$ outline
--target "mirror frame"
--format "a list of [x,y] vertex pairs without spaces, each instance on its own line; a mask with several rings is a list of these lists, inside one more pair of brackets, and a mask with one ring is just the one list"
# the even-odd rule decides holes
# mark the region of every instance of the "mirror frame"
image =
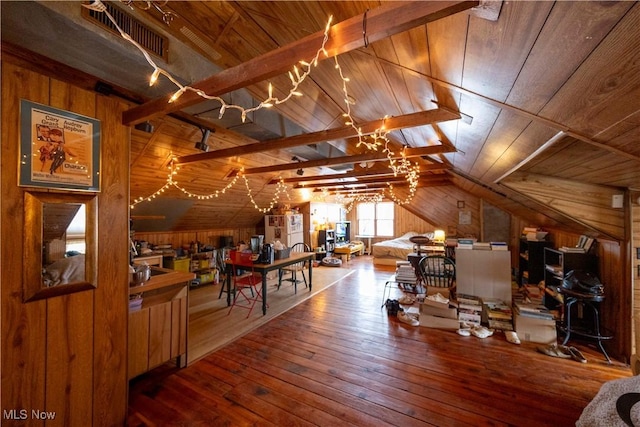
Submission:
[[[23,301],[28,302],[97,288],[97,194],[74,194],[26,191],[24,198],[24,226],[25,234],[23,264]],[[85,264],[85,280],[51,287],[44,287],[42,275],[43,261],[43,210],[45,203],[63,203],[84,204],[86,212],[86,230],[85,241],[86,245]]]

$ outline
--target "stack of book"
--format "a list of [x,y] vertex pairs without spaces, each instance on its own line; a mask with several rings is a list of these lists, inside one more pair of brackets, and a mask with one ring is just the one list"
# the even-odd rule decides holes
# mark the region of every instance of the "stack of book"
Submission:
[[479,297],[471,295],[458,293],[456,297],[458,306],[458,321],[478,325],[481,323],[482,307],[481,299]]
[[546,263],[545,268],[555,276],[560,276],[560,278],[563,274],[563,268],[561,265],[553,264],[547,264]]
[[491,250],[491,246],[489,242],[474,242],[472,246],[473,249],[476,250]]
[[552,320],[554,319],[554,313],[542,304],[534,303],[527,303],[516,300],[514,300],[514,309],[515,313],[521,316],[541,319]]
[[473,249],[474,245],[475,239],[458,239],[457,249]]
[[586,253],[586,252],[585,248],[579,247],[571,247],[563,246],[559,248],[560,251],[570,253]]
[[483,300],[483,306],[484,314],[486,317],[489,328],[507,331],[513,330],[513,315],[511,306],[500,300]]
[[596,240],[593,238],[585,235],[581,235],[577,244],[575,247],[563,246],[559,248],[560,251],[570,253],[589,253],[594,247]]
[[494,250],[498,250],[507,251],[508,249],[507,243],[505,242],[490,242],[491,249]]
[[396,261],[396,281],[400,283],[415,285],[417,281],[417,276],[416,278],[415,270],[409,261]]
[[529,241],[543,241],[545,240],[548,233],[546,232],[540,231],[536,228],[530,227],[524,227],[523,229],[522,236],[526,238]]

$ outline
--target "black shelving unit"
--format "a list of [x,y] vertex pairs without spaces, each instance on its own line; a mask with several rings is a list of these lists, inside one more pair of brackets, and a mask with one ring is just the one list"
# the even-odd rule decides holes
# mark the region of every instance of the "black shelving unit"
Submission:
[[318,230],[318,246],[324,246],[326,252],[326,256],[333,256],[336,241],[335,230],[331,229],[327,230]]
[[[562,285],[562,281],[567,273],[572,270],[582,270],[598,276],[598,256],[585,253],[566,252],[547,247],[544,250],[544,263],[545,267],[544,274],[545,286],[550,289],[555,290]],[[556,300],[545,297],[545,305],[550,308],[555,308],[558,304]]]
[[526,284],[532,284],[536,285],[545,278],[545,271],[544,250],[553,246],[552,242],[548,241],[531,241],[524,238],[520,240],[519,251],[518,285],[523,286]]

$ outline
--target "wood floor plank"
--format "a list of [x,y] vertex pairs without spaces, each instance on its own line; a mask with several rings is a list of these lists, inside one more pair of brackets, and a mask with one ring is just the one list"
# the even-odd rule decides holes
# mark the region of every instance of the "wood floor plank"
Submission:
[[[374,267],[367,256],[353,258],[344,269],[324,270],[329,281],[338,281],[310,298],[299,290],[297,295],[270,288],[270,308],[277,307],[272,315],[253,314],[246,321],[227,314],[226,301],[217,299],[219,288],[201,289],[190,296],[190,340],[202,355],[183,370],[166,364],[131,381],[129,423],[136,426],[172,425],[256,425],[455,426],[463,425],[572,426],[605,381],[631,376],[630,367],[618,362],[608,365],[599,351],[588,342],[573,342],[590,361],[586,364],[550,357],[536,351],[538,344],[524,342],[520,345],[509,344],[500,332],[486,339],[459,336],[455,332],[405,325],[381,308],[384,283],[392,272],[392,267]],[[322,267],[314,271],[314,284],[322,278]],[[400,296],[399,290],[391,289],[392,297]]]

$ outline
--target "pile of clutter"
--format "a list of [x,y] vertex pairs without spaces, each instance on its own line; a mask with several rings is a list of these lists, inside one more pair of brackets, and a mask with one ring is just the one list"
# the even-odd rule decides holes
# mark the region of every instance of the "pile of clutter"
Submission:
[[[413,295],[405,293],[398,299],[386,299],[385,305],[388,315],[395,317],[401,322],[413,326],[422,326],[441,329],[455,330],[459,335],[467,337],[472,336],[482,339],[492,336],[497,329],[504,332],[507,341],[514,344],[520,344],[520,339],[512,327],[505,326],[510,324],[510,313],[507,305],[494,301],[483,305],[482,301],[478,298],[466,295],[458,295],[457,299],[453,300],[439,293],[429,295],[421,294]],[[495,313],[490,316],[499,315],[504,319],[499,323],[491,323],[489,327],[483,326],[481,321],[483,317],[489,316],[487,313]],[[499,324],[499,328],[490,327]],[[418,307],[414,306],[418,302]]]

